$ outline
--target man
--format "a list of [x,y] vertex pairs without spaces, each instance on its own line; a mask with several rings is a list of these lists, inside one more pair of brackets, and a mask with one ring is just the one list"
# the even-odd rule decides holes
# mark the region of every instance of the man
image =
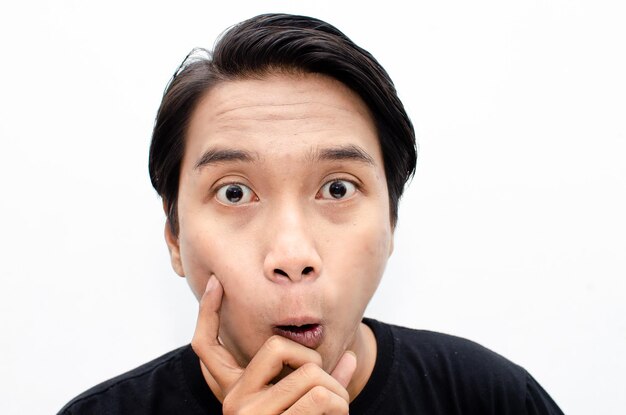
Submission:
[[60,413],[136,413],[365,414],[557,414],[562,412],[527,372],[496,354],[466,340],[440,334],[402,328],[363,318],[363,313],[377,287],[391,252],[399,198],[416,165],[414,130],[389,77],[373,57],[327,23],[304,16],[262,15],[241,23],[224,34],[208,57],[194,51],[183,63],[166,89],[156,120],[150,152],[150,173],[153,185],[162,198],[166,216],[165,237],[175,272],[185,277],[201,305],[192,343],[86,392],[69,403]]

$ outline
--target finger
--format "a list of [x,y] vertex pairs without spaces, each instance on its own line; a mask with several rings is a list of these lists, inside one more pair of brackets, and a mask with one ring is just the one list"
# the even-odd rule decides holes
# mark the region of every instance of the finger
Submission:
[[313,363],[306,363],[277,383],[266,390],[263,394],[258,396],[257,401],[260,407],[266,407],[279,412],[290,407],[313,389],[320,386],[338,396],[345,401],[349,403],[349,395],[345,388],[319,366]]
[[284,412],[285,415],[307,414],[348,415],[349,405],[346,400],[321,386],[316,386],[303,396],[297,402]]
[[196,331],[193,337],[197,336],[206,344],[216,345],[219,344],[218,338],[219,330],[219,314],[223,293],[223,288],[216,276],[212,274],[207,282],[205,291],[202,296],[199,305],[199,313],[197,321]]
[[266,340],[247,366],[245,371],[241,378],[240,382],[245,389],[256,390],[260,387],[268,384],[279,375],[285,366],[294,369],[294,370],[307,363],[312,363],[322,367],[322,358],[315,350],[310,349],[284,337],[274,335]]
[[241,375],[243,370],[228,350],[221,345],[218,339],[220,318],[219,312],[223,295],[223,288],[215,275],[211,275],[207,283],[206,289],[200,301],[199,312],[196,327],[191,345],[194,351],[209,371],[223,391],[228,391]]
[[[322,359],[318,352],[280,336],[271,336],[257,352],[248,365],[241,377],[231,391],[231,398],[243,397],[256,394],[253,404],[255,408],[262,408],[268,413],[281,412],[289,407],[313,388],[321,385],[348,401],[350,396],[341,384],[322,369]],[[267,387],[282,371],[286,366],[295,370],[275,384]]]
[[331,373],[331,376],[335,379],[346,389],[355,372],[357,366],[357,362],[356,355],[351,351],[346,351],[342,356],[337,364],[335,368]]

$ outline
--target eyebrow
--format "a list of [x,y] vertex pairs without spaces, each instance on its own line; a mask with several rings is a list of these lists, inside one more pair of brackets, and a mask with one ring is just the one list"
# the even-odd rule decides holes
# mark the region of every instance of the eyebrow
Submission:
[[[373,158],[364,150],[358,146],[354,145],[346,145],[319,149],[312,151],[306,158],[308,162],[323,161],[334,161],[351,160],[365,163],[371,165],[375,165]],[[229,149],[209,149],[199,158],[194,167],[194,169],[198,170],[208,165],[224,162],[251,162],[260,160],[257,154],[245,150]]]
[[339,146],[319,149],[312,152],[308,158],[309,161],[334,161],[351,160],[361,162],[372,165],[375,165],[373,158],[364,150],[359,146],[351,144],[352,145]]
[[199,158],[194,167],[194,169],[198,170],[208,165],[223,162],[239,161],[240,162],[249,162],[258,160],[258,156],[248,151],[231,149],[209,149]]

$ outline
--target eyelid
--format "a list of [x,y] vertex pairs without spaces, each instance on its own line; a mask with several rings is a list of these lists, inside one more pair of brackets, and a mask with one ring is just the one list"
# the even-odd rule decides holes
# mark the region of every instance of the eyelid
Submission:
[[[348,200],[352,198],[357,192],[361,191],[361,187],[358,181],[350,179],[343,177],[337,177],[332,179],[325,182],[320,189],[316,195],[316,199],[321,199],[334,201],[339,202]],[[323,193],[326,187],[336,182],[345,182],[350,184],[353,188],[353,190],[348,190],[348,192],[352,192],[351,194],[346,196],[339,199],[331,197],[327,198],[323,197]]]
[[352,183],[357,189],[361,189],[364,185],[362,181],[358,178],[352,174],[339,171],[338,172],[329,174],[324,177],[323,182],[323,186],[331,182],[338,181],[346,181]]
[[[238,181],[234,180],[230,180],[217,184],[212,192],[212,196],[220,203],[226,206],[236,206],[245,205],[253,202],[258,201],[258,197],[251,187]],[[225,191],[228,187],[234,185],[238,186],[244,190],[244,195],[242,199],[244,201],[240,201],[233,203],[226,200],[220,200],[220,193],[223,189]]]
[[[214,197],[218,190],[225,186],[232,185],[237,185],[244,186],[252,190],[252,186],[249,182],[245,177],[235,174],[231,175],[225,176],[213,181],[214,182],[210,185],[209,192],[210,197]],[[253,191],[255,194],[257,193]]]

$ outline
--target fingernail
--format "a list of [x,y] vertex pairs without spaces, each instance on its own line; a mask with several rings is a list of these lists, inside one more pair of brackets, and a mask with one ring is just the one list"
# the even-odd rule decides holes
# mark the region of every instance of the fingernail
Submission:
[[206,286],[205,292],[207,292],[214,289],[216,287],[217,281],[217,280],[214,274],[211,274]]

